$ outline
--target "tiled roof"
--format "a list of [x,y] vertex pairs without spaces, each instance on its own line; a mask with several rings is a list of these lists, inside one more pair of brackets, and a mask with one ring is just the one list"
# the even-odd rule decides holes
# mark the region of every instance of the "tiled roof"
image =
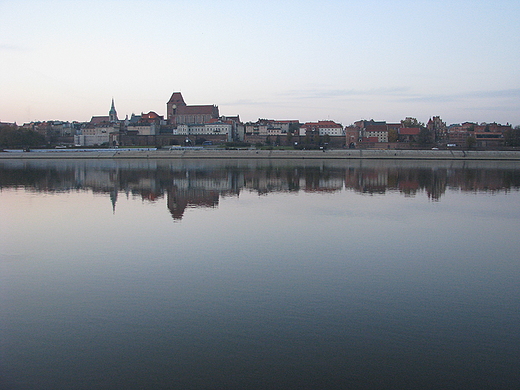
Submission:
[[402,135],[419,135],[420,131],[420,128],[418,127],[403,127],[399,129],[399,134]]
[[90,123],[93,124],[99,124],[105,122],[109,122],[110,119],[109,116],[92,116]]
[[216,106],[210,105],[191,105],[187,106],[181,106],[177,108],[177,115],[187,115],[208,114],[213,114],[214,108]]
[[370,124],[372,125],[367,125],[365,129],[368,132],[383,132],[387,131],[387,127],[386,124]]
[[307,128],[311,127],[324,128],[342,128],[343,126],[332,121],[320,121],[316,122],[308,122],[303,125],[303,127]]
[[171,97],[168,103],[172,103],[178,105],[186,105],[186,104],[183,99],[182,94],[179,92],[174,92]]

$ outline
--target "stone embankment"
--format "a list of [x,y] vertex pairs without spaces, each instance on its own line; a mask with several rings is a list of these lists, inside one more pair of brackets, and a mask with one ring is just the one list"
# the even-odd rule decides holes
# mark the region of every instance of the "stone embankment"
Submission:
[[83,151],[61,150],[55,150],[27,152],[15,151],[0,153],[0,159],[388,159],[421,160],[520,160],[520,151],[472,151],[450,150],[326,150],[309,151],[305,150],[300,151],[294,150],[234,150],[200,149],[192,150],[188,149],[178,150],[126,150],[122,151],[115,149],[110,150]]

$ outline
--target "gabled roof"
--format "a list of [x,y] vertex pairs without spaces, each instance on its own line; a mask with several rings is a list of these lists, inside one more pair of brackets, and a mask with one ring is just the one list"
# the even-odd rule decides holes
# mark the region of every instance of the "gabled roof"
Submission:
[[184,101],[184,100],[181,93],[179,92],[174,92],[171,97],[167,104],[171,104],[169,103],[175,104],[178,106],[185,106],[186,104]]

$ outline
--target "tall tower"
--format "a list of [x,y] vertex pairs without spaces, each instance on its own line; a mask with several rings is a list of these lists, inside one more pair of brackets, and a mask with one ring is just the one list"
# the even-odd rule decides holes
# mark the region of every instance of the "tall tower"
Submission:
[[118,122],[118,120],[117,113],[115,107],[114,100],[112,97],[112,103],[111,108],[109,112],[109,121],[113,123]]

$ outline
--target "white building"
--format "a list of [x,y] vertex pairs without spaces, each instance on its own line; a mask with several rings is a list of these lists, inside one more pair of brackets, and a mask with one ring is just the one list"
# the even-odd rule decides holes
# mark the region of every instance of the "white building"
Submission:
[[78,134],[74,136],[74,144],[82,146],[92,146],[99,145],[108,144],[110,139],[110,133],[118,131],[118,129],[113,126],[107,125],[106,126],[92,127],[86,127],[80,130]]
[[317,133],[321,136],[327,135],[332,136],[345,136],[345,132],[343,127],[341,124],[330,121],[319,121],[317,122],[308,122],[304,124],[304,125],[300,127],[300,136],[304,136],[308,133]]
[[379,143],[380,142],[388,142],[388,130],[377,130],[371,131],[367,130],[366,132],[365,130],[365,137],[369,138],[376,137],[377,137]]
[[140,135],[155,135],[159,134],[160,130],[160,125],[154,122],[152,123],[140,123],[132,124],[127,126],[127,131],[137,131],[139,136]]
[[176,127],[173,132],[174,135],[184,135],[188,136],[193,135],[199,136],[200,135],[224,135],[230,138],[232,134],[232,124],[224,122],[218,121],[210,123],[202,124],[181,124]]

